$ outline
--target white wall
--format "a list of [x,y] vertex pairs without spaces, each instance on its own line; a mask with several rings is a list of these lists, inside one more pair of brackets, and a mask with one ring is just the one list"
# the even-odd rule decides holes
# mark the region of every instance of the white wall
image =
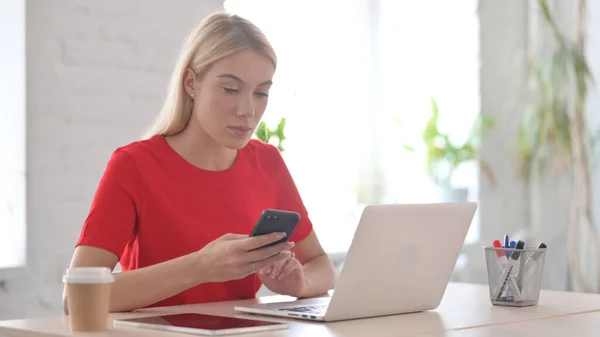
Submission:
[[4,319],[61,314],[61,276],[68,264],[83,221],[86,215],[99,178],[111,153],[115,148],[138,138],[155,116],[161,104],[170,72],[171,61],[183,37],[209,13],[222,8],[222,0],[139,1],[127,0],[78,1],[74,0],[29,0],[26,7],[27,99],[27,149],[28,175],[27,198],[29,269],[26,277],[0,282],[0,319]]
[[[589,38],[587,54],[587,59],[590,64],[591,71],[595,75],[596,84],[591,90],[590,96],[588,100],[588,114],[591,124],[595,131],[600,129],[600,86],[597,84],[600,83],[600,1],[588,1],[588,5],[589,15],[587,20]],[[597,228],[600,232],[600,148],[597,148],[594,159],[595,169],[593,172],[593,177],[594,209],[593,208]],[[596,284],[599,285],[597,289],[600,291],[600,279],[596,278]],[[596,268],[600,268],[600,261],[596,260],[597,265]]]
[[[529,225],[527,212],[528,198],[524,191],[523,182],[518,179],[517,153],[515,144],[523,103],[521,95],[525,82],[525,58],[514,52],[518,50],[525,50],[527,46],[527,3],[520,0],[501,1],[479,0],[480,21],[481,67],[480,77],[481,103],[481,112],[495,119],[496,127],[485,135],[482,150],[482,157],[494,170],[497,186],[491,187],[483,176],[480,179],[480,203],[481,239],[483,245],[491,245],[494,239],[501,239],[504,234],[511,234]],[[472,263],[464,280],[480,283],[487,283],[485,260],[481,245],[477,244],[469,255]]]
[[[597,84],[600,83],[600,1],[588,1],[588,7],[589,15],[587,20],[589,38],[587,55],[591,70],[595,77],[597,85],[591,89],[590,96],[588,102],[588,113],[591,123],[597,131],[600,126],[600,86]],[[594,190],[595,202],[594,209],[596,220],[596,224],[600,231],[600,179],[595,177],[600,177],[600,165],[596,164],[596,168],[594,176]],[[595,162],[600,164],[600,148],[596,153]]]

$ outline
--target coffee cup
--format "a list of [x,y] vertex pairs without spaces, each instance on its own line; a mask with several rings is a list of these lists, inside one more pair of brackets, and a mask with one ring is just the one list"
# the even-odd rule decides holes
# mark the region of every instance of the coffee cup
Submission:
[[108,319],[111,289],[114,278],[110,269],[103,267],[79,267],[67,269],[62,281],[66,284],[68,307],[68,311],[70,318],[71,331],[99,331],[106,330]]

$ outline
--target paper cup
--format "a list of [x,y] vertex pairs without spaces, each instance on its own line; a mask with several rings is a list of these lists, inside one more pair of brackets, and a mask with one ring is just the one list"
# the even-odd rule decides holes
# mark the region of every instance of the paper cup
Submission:
[[67,291],[67,297],[71,329],[73,331],[99,331],[106,330],[108,319],[111,289],[114,278],[110,269],[103,267],[80,267],[68,269],[63,277],[63,281],[66,285]]

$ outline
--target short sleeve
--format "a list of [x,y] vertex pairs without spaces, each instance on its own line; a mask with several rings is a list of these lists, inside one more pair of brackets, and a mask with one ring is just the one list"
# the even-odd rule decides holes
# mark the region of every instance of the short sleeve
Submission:
[[294,211],[300,214],[300,221],[290,238],[291,241],[298,243],[305,239],[313,230],[313,226],[296,184],[292,177],[286,164],[278,150],[274,147],[276,154],[276,160],[279,167],[277,178],[277,189],[279,193],[278,202],[278,208],[283,210]]
[[85,221],[78,241],[76,245],[89,245],[110,251],[120,258],[127,244],[133,235],[136,224],[138,203],[137,193],[137,182],[139,178],[132,159],[127,153],[121,150],[116,150],[112,155],[101,178],[96,191],[87,217]]

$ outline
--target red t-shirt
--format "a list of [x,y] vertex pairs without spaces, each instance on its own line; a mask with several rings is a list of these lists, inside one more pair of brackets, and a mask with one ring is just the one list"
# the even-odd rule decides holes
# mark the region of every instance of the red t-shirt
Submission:
[[[253,139],[240,151],[233,166],[225,171],[209,171],[195,167],[174,151],[161,135],[149,139],[132,143],[116,150],[111,157],[99,184],[77,245],[88,245],[105,249],[117,255],[124,271],[145,267],[179,257],[202,249],[205,245],[227,233],[249,234],[263,210],[269,208],[297,211],[302,219],[289,240],[298,243],[312,232],[312,226],[295,184],[278,150],[273,146]],[[165,306],[253,298],[262,284],[254,273],[244,279],[227,282],[202,284],[150,306]]]

